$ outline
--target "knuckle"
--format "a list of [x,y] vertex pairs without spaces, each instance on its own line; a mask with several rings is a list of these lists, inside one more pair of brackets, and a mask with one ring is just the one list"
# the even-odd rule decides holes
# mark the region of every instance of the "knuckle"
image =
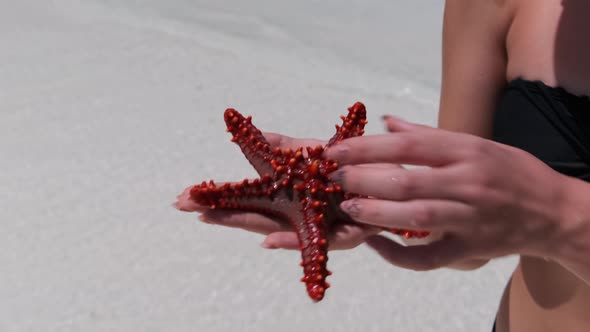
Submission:
[[470,155],[473,159],[475,161],[480,165],[486,164],[485,160],[490,158],[499,159],[499,153],[501,149],[497,148],[500,146],[497,143],[482,139],[478,139],[471,144]]
[[479,201],[484,200],[487,198],[487,187],[486,182],[488,181],[484,181],[483,184],[472,186],[470,194],[472,198]]
[[470,172],[472,179],[471,177],[471,182],[474,186],[474,192],[477,193],[481,194],[485,189],[490,187],[492,183],[492,181],[489,175],[490,172],[489,172],[482,170],[478,172],[472,171],[474,172]]
[[486,202],[490,198],[490,194],[494,192],[494,182],[487,176],[483,175],[474,180],[469,184],[465,186],[464,191],[466,196],[470,201],[475,202]]
[[411,196],[416,192],[417,186],[415,178],[411,176],[409,172],[405,172],[396,176],[392,177],[393,182],[396,187],[395,190],[401,198]]
[[488,156],[490,152],[490,145],[487,141],[483,140],[476,140],[472,145],[472,151],[475,156],[480,157]]
[[413,224],[417,227],[421,228],[422,227],[426,228],[431,227],[433,223],[435,218],[435,212],[433,208],[423,203],[416,203],[415,209],[413,217]]

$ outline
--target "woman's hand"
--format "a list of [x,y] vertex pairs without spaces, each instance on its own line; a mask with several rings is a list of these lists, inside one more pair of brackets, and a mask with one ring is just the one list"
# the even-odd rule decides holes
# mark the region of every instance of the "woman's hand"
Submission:
[[[242,229],[248,231],[267,235],[261,245],[265,248],[272,249],[287,249],[300,250],[298,239],[291,225],[286,221],[251,212],[230,210],[213,210],[197,204],[190,200],[190,186],[179,196],[175,207],[183,211],[202,213],[200,219],[206,223]],[[329,246],[331,250],[348,249],[353,248],[363,243],[367,237],[377,234],[381,229],[369,225],[348,223],[334,226],[329,232]],[[312,146],[323,145],[327,142],[313,139],[297,139],[274,133],[264,133],[265,137],[272,147],[288,148],[295,149],[302,146]],[[382,168],[384,165],[372,165],[371,168]]]
[[[349,166],[341,167],[333,177],[348,191],[374,197],[377,199],[354,199],[343,202],[340,206],[355,220],[364,224],[384,227],[433,231],[445,234],[444,238],[427,245],[404,247],[382,236],[372,236],[367,243],[391,263],[416,270],[428,270],[476,259],[487,259],[516,253],[556,259],[562,242],[571,240],[571,235],[580,224],[570,217],[567,196],[569,178],[554,171],[540,161],[524,151],[474,136],[411,124],[387,116],[386,123],[392,134],[369,136],[348,139],[327,150],[327,156]],[[369,171],[355,165],[367,163],[409,164],[427,167],[374,170]]]

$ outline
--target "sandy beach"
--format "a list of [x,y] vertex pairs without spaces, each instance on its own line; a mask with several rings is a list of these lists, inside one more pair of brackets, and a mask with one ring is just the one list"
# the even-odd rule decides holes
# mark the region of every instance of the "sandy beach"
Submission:
[[349,252],[334,252],[330,254],[331,288],[322,303],[312,304],[300,282],[299,252],[269,251],[260,248],[261,236],[199,223],[196,214],[181,213],[170,206],[182,189],[203,179],[234,180],[257,175],[225,132],[222,112],[229,106],[251,115],[260,129],[301,137],[330,138],[341,114],[358,99],[367,105],[369,121],[366,134],[383,133],[380,116],[387,113],[434,126],[439,95],[442,1],[381,0],[321,1],[309,0],[287,3],[279,1],[179,0],[80,0],[38,1],[5,1],[0,16],[0,218],[2,222],[0,264],[0,331],[398,331],[490,331],[500,296],[515,262],[513,257],[496,261],[477,271],[468,273],[447,270],[419,273],[392,267],[364,246]]

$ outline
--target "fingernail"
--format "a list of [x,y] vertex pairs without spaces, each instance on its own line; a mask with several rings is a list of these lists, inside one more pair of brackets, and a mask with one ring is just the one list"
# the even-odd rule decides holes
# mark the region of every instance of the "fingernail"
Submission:
[[178,202],[172,203],[172,207],[180,211],[187,212],[188,212],[188,209],[184,206],[182,205],[180,201],[176,201]]
[[325,153],[328,158],[331,159],[336,159],[336,160],[340,159],[344,157],[349,153],[350,149],[350,147],[345,144],[341,143],[327,149]]
[[351,200],[347,200],[343,201],[340,205],[340,208],[350,216],[354,218],[358,217],[360,214],[360,204],[358,200],[356,199],[349,199]]
[[329,175],[329,177],[332,181],[341,186],[343,186],[344,182],[345,170],[342,168],[340,168]]
[[275,245],[268,243],[265,239],[260,245],[262,248],[267,249],[277,249],[280,248]]
[[396,122],[396,126],[406,129],[408,129],[412,127],[411,123],[408,122],[399,117],[391,115],[383,115],[382,118],[383,121],[392,121]]

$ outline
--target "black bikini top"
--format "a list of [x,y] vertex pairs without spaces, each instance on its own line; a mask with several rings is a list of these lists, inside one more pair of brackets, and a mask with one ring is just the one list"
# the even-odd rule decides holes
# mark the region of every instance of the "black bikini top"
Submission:
[[494,121],[493,139],[498,142],[519,148],[532,154],[560,173],[576,177],[590,182],[590,97],[584,96],[577,96],[560,87],[550,87],[539,81],[531,81],[520,79],[515,79],[508,84],[496,111]]

